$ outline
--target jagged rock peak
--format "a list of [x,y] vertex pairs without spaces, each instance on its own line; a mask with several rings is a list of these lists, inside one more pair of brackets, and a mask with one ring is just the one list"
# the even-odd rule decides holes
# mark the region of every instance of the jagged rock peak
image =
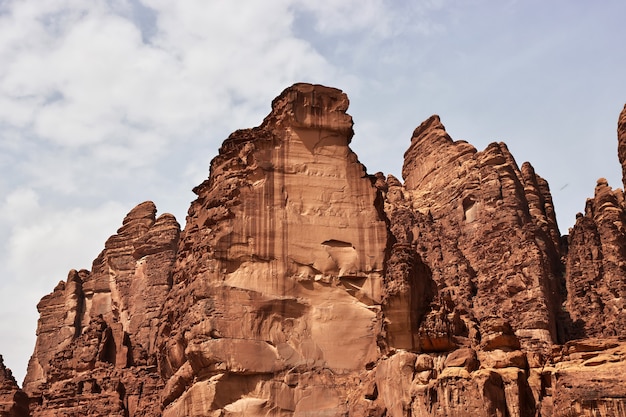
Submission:
[[617,133],[618,133],[618,155],[622,168],[624,189],[626,190],[626,103],[619,117]]
[[[201,410],[218,413],[225,402],[230,410],[254,409],[258,413],[338,413],[346,410],[345,375],[353,374],[377,359],[380,330],[383,324],[379,306],[382,298],[385,249],[388,238],[379,193],[348,145],[352,135],[352,118],[345,113],[349,102],[342,91],[317,85],[298,84],[285,90],[273,103],[273,110],[260,127],[233,132],[221,147],[219,155],[212,161],[209,179],[194,190],[198,195],[189,210],[174,277],[175,284],[163,311],[171,319],[160,335],[162,356],[159,365],[167,382],[163,394],[164,416],[181,416]],[[332,320],[343,316],[348,320]]]
[[624,202],[624,192],[620,189],[612,189],[605,178],[599,178],[594,191],[594,197],[587,200],[584,215],[578,216],[575,225],[570,231],[568,242],[569,250],[566,267],[567,297],[566,307],[572,319],[571,332],[572,338],[626,336],[626,275],[626,208]]
[[[37,340],[24,383],[24,390],[31,399],[31,415],[41,417],[56,415],[111,415],[152,416],[158,413],[158,399],[161,382],[155,369],[156,359],[155,340],[163,304],[172,285],[172,272],[177,250],[180,227],[173,215],[167,213],[156,218],[156,206],[149,200],[134,207],[125,217],[119,230],[107,240],[104,249],[93,262],[91,270],[70,270],[66,281],[61,281],[50,294],[42,298],[37,307],[40,313],[37,329]],[[89,401],[80,400],[88,395]]]
[[24,392],[19,387],[9,368],[5,367],[2,355],[0,355],[0,416],[5,417],[28,417],[28,398]]
[[5,366],[3,357],[4,356],[0,355],[0,389],[10,388],[13,387],[18,388],[17,382],[13,376],[11,370]]
[[274,123],[285,127],[289,126],[298,129],[316,129],[332,131],[344,136],[350,141],[354,133],[352,117],[346,113],[349,105],[349,100],[346,94],[338,89],[315,84],[297,83],[283,91],[272,103],[272,111],[261,126]]
[[[260,126],[231,133],[211,163],[209,177],[195,189],[184,232],[169,213],[157,218],[154,204],[146,201],[133,209],[93,263],[92,270],[72,270],[40,304],[37,342],[24,385],[30,401],[30,416],[81,415],[130,417],[245,416],[413,417],[474,416],[557,417],[574,416],[626,417],[626,344],[623,339],[626,250],[624,195],[601,180],[569,239],[569,254],[561,241],[548,184],[528,162],[519,167],[504,143],[492,143],[479,153],[471,144],[451,139],[437,115],[415,128],[403,165],[404,182],[381,173],[369,175],[349,146],[353,133],[346,95],[339,90],[318,85],[294,84],[274,99],[271,111]],[[624,131],[622,117],[618,130],[621,146]]]
[[452,139],[448,136],[444,126],[441,122],[439,115],[432,115],[418,126],[414,131],[412,135],[411,141],[418,139],[423,137],[425,132],[431,131],[435,131],[439,133],[439,136],[444,137],[452,143]]
[[446,179],[440,174],[446,171],[440,170],[442,160],[448,163],[448,158],[456,160],[459,164],[470,155],[475,154],[477,150],[465,141],[453,141],[446,131],[438,115],[433,115],[421,124],[414,130],[409,148],[405,153],[402,173],[407,189],[418,189],[421,184],[433,181],[437,182]]

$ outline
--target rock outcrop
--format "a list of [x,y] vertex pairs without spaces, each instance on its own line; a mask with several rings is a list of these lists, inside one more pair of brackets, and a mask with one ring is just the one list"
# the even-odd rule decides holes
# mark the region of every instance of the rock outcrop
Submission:
[[626,189],[626,103],[619,117],[617,134],[618,136],[618,154],[619,160],[622,166],[622,181],[624,185],[624,189]]
[[[404,187],[393,179],[393,196],[387,198],[386,210],[395,240],[402,245],[410,245],[429,267],[436,289],[435,300],[439,309],[448,304],[448,315],[456,311],[457,331],[468,337],[470,328],[477,328],[476,336],[484,341],[490,331],[483,325],[492,317],[499,317],[510,323],[524,347],[546,347],[562,339],[556,314],[560,301],[560,236],[547,183],[535,173],[531,165],[525,162],[520,171],[504,143],[492,143],[481,153],[464,141],[452,142],[437,116],[432,116],[415,130],[403,167]],[[438,350],[449,350],[454,344],[447,347]]]
[[157,371],[156,354],[157,331],[161,322],[161,309],[172,284],[172,272],[181,228],[171,214],[164,214],[156,218],[156,208],[152,202],[145,202],[134,208],[126,217],[117,233],[108,239],[102,252],[93,262],[92,270],[70,271],[66,281],[61,281],[50,295],[43,298],[38,306],[40,317],[37,330],[37,340],[24,383],[24,391],[30,396],[32,416],[74,415],[151,416],[159,414],[159,393],[163,383]]
[[0,354],[0,417],[26,417],[29,415],[28,408],[28,398],[24,392],[19,387],[12,374],[11,370],[5,367],[2,356]]
[[572,337],[583,337],[588,336],[597,337],[626,336],[626,216],[623,190],[613,190],[604,179],[598,179],[594,198],[587,201],[584,215],[579,213],[575,225],[570,232],[569,241],[569,254],[567,260],[567,273],[568,297],[566,306],[573,320]]
[[163,396],[164,416],[219,415],[221,411],[267,413],[308,413],[345,414],[347,390],[359,371],[376,362],[383,325],[382,313],[384,256],[388,237],[380,196],[348,145],[352,137],[352,118],[346,114],[348,99],[341,91],[321,86],[295,85],[273,101],[272,112],[258,128],[234,132],[223,144],[219,155],[212,161],[210,178],[194,190],[199,198],[191,204],[180,246],[174,286],[164,310],[168,322],[162,327],[160,368],[167,383]]
[[[155,205],[146,201],[132,210],[89,270],[72,271],[39,305],[38,338],[21,395],[16,384],[4,384],[0,404],[29,404],[28,416],[78,415],[125,416],[461,416],[626,416],[626,243],[624,194],[601,180],[567,239],[560,235],[547,182],[526,162],[519,167],[504,143],[492,143],[483,151],[449,137],[438,116],[432,116],[414,131],[402,171],[404,181],[379,173],[370,176],[349,147],[353,134],[347,96],[338,89],[298,83],[273,100],[271,112],[259,127],[233,132],[212,161],[209,178],[194,189],[197,199],[191,204],[183,232],[172,215],[155,216]],[[619,160],[626,166],[626,107],[618,126]]]

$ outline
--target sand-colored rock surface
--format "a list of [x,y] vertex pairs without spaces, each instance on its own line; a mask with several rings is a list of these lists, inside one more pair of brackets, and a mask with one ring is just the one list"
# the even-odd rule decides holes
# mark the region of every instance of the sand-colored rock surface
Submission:
[[161,322],[161,309],[172,284],[172,272],[180,230],[179,226],[172,215],[164,214],[156,219],[156,208],[152,202],[146,202],[137,206],[126,216],[120,229],[106,241],[105,248],[93,263],[92,270],[70,271],[67,280],[59,283],[53,293],[43,298],[38,306],[40,317],[37,330],[38,337],[24,383],[24,390],[31,399],[32,416],[83,415],[148,416],[160,414],[159,393],[163,383],[157,371],[156,350],[157,331]]
[[[187,405],[225,390],[237,403],[233,410],[254,405],[262,414],[275,410],[295,414],[323,410],[341,415],[345,407],[347,381],[378,359],[380,334],[384,325],[380,306],[383,296],[383,273],[387,231],[379,193],[348,145],[352,137],[352,118],[346,114],[349,99],[338,89],[300,84],[286,90],[273,103],[273,111],[259,128],[235,132],[228,138],[213,161],[210,178],[194,190],[199,197],[191,206],[181,242],[174,286],[163,313],[172,318],[161,334],[162,352],[160,365],[164,378],[179,380],[178,372],[189,364],[193,374],[185,379],[188,385],[172,384],[177,392],[164,392],[165,416],[201,415],[207,411],[218,411],[228,405],[214,399],[199,414]],[[233,385],[232,378],[255,382]]]
[[[434,115],[416,128],[405,156],[402,180],[379,173],[369,175],[349,146],[354,133],[346,95],[336,88],[296,83],[273,100],[272,110],[259,127],[234,132],[224,141],[205,181],[196,187],[183,232],[171,214],[156,215],[156,206],[146,201],[133,209],[89,270],[75,270],[39,303],[38,337],[22,391],[0,365],[0,416],[294,416],[449,417],[626,416],[626,217],[623,190],[613,190],[602,178],[567,238],[560,235],[548,184],[527,162],[519,166],[503,143],[493,143],[481,151],[448,135],[439,117]],[[626,107],[618,122],[618,154],[623,165],[626,158]]]

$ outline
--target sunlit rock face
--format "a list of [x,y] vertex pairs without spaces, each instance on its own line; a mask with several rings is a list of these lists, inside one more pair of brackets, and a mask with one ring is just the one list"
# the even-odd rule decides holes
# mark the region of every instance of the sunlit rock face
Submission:
[[25,393],[21,390],[12,374],[11,370],[5,367],[2,356],[0,354],[0,416],[5,417],[24,417],[28,416],[28,398]]
[[51,294],[44,297],[37,306],[40,313],[35,350],[30,360],[23,390],[31,397],[32,416],[85,415],[147,416],[159,414],[159,392],[163,384],[156,368],[156,337],[160,322],[161,310],[172,283],[172,272],[181,229],[173,216],[167,213],[156,218],[156,206],[151,202],[145,202],[130,210],[118,232],[108,239],[103,250],[93,263],[92,270],[71,270],[66,281],[61,281]]
[[383,326],[380,304],[383,296],[383,273],[387,232],[379,193],[348,145],[352,137],[352,118],[346,114],[348,99],[341,91],[327,87],[298,84],[284,91],[273,103],[273,111],[259,128],[235,132],[225,141],[218,156],[212,161],[210,178],[194,190],[199,198],[191,205],[179,253],[174,289],[164,312],[173,320],[163,328],[161,368],[171,391],[165,390],[165,415],[195,415],[194,405],[202,398],[211,398],[205,409],[220,410],[224,395],[242,399],[233,408],[256,407],[264,413],[277,408],[295,413],[324,410],[342,415],[348,377],[376,361],[380,354],[377,343]]
[[[349,147],[353,134],[347,96],[339,90],[318,85],[294,84],[273,101],[272,110],[259,127],[236,131],[227,138],[212,162],[208,179],[196,187],[183,232],[170,214],[157,215],[153,202],[141,203],[130,212],[89,270],[75,270],[39,303],[38,337],[22,392],[0,361],[0,416],[330,416],[412,417],[519,416],[626,416],[625,202],[622,190],[613,190],[602,178],[567,239],[559,233],[548,185],[527,162],[518,166],[504,143],[492,143],[482,152],[465,142],[451,139],[438,116],[432,116],[415,129],[403,163],[403,180],[379,173],[369,175]],[[626,109],[618,121],[618,153],[623,164],[626,153]]]

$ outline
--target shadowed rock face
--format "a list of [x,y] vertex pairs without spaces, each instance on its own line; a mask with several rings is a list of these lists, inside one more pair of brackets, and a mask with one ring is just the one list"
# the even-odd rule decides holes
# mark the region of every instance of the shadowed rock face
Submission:
[[608,337],[613,336],[626,337],[626,214],[622,189],[613,190],[603,178],[598,180],[594,198],[587,201],[585,215],[579,214],[569,237],[569,255],[567,259],[567,271],[568,297],[566,306],[573,320],[572,337],[590,336],[599,337]]
[[[626,352],[624,195],[601,180],[564,246],[556,221],[549,186],[527,162],[519,167],[503,143],[492,143],[483,151],[449,137],[438,116],[432,116],[415,130],[403,164],[403,181],[382,174],[368,175],[349,146],[353,133],[347,95],[339,90],[318,85],[295,84],[273,101],[271,112],[259,127],[233,132],[211,163],[210,177],[194,189],[198,199],[191,203],[183,232],[171,214],[156,216],[156,207],[149,201],[133,209],[89,270],[74,271],[39,303],[38,337],[22,393],[13,379],[0,372],[0,415],[54,416],[58,415],[147,416],[626,416]],[[626,154],[625,109],[618,127],[620,161]]]
[[[604,178],[599,178],[595,190],[594,197],[587,200],[584,214],[578,214],[575,226],[571,229],[568,242],[569,250],[566,273],[568,296],[566,306],[573,321],[571,328],[572,337],[592,336],[597,337],[626,337],[626,206],[623,189],[613,190]],[[619,118],[618,127],[618,153],[620,161],[626,171],[626,105]],[[626,184],[626,174],[624,180]]]
[[511,323],[518,337],[527,345],[548,345],[559,340],[559,331],[555,314],[559,306],[560,266],[560,236],[547,183],[526,162],[520,171],[504,143],[493,143],[480,153],[465,141],[452,142],[437,116],[433,116],[416,129],[405,157],[403,173],[406,183],[395,191],[403,199],[389,202],[386,207],[392,226],[395,222],[395,210],[400,212],[399,222],[406,231],[402,234],[412,236],[410,243],[429,265],[440,264],[434,270],[438,298],[447,299],[468,326],[481,325],[484,320],[493,316],[504,318]]
[[626,104],[619,117],[617,135],[618,133],[618,154],[619,160],[622,166],[623,177],[622,181],[624,185],[624,189],[626,189]]

